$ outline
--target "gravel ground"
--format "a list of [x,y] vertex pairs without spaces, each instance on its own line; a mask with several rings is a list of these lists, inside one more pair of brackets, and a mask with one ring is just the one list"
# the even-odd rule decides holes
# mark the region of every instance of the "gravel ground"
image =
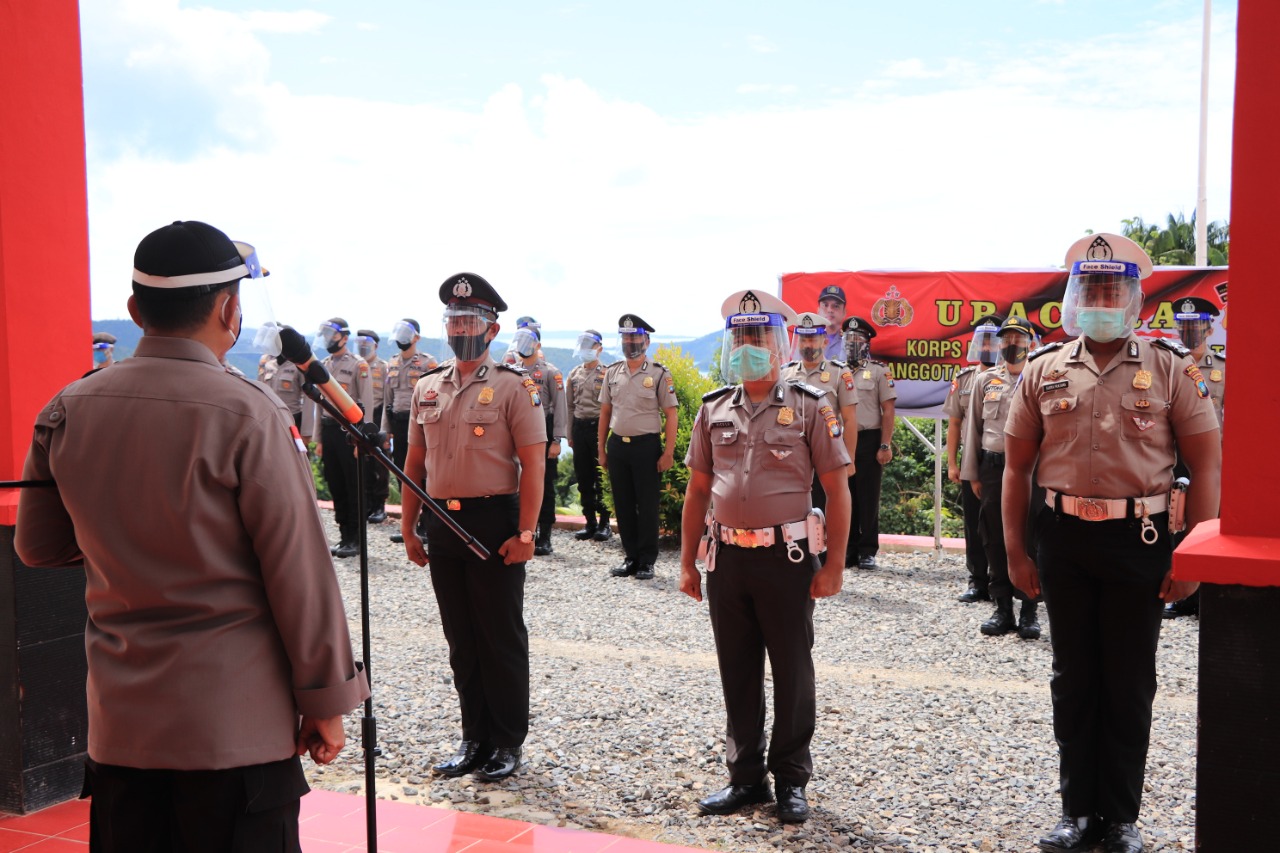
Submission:
[[[531,647],[531,728],[521,773],[499,783],[435,779],[429,765],[452,753],[459,735],[457,702],[428,572],[409,564],[386,524],[369,528],[373,689],[382,755],[377,764],[378,796],[709,849],[731,851],[815,850],[946,851],[1034,851],[1036,838],[1056,822],[1060,808],[1048,689],[1051,661],[1047,624],[1041,641],[981,637],[978,629],[992,605],[956,603],[965,575],[962,556],[881,552],[879,571],[846,571],[843,592],[819,603],[815,611],[818,723],[813,745],[815,774],[807,790],[814,814],[805,825],[782,827],[768,805],[727,817],[700,817],[694,801],[724,785],[724,711],[706,606],[678,593],[678,554],[664,550],[655,580],[613,579],[606,570],[622,560],[620,542],[578,543],[569,532],[555,532],[555,554],[529,563],[525,612]],[[1193,850],[1198,622],[1186,618],[1164,622],[1154,722],[1141,827],[1150,850]],[[363,791],[363,754],[359,746],[359,713],[348,718],[348,748],[329,768],[307,767],[314,787],[345,792]],[[358,558],[336,561],[356,647],[360,641]]]

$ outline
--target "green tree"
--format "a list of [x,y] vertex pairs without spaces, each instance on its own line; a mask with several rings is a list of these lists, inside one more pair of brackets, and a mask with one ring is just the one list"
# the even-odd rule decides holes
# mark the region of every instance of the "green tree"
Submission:
[[[880,509],[880,529],[885,534],[932,536],[934,521],[934,457],[925,445],[899,420],[895,424],[893,439],[893,459],[883,472]],[[958,486],[943,477],[942,536],[963,536],[963,523]],[[930,435],[934,428],[933,419],[912,417],[911,421],[924,435]]]
[[[1191,266],[1195,264],[1196,250],[1196,219],[1194,211],[1189,222],[1183,213],[1168,214],[1165,227],[1146,222],[1140,217],[1123,220],[1122,234],[1142,246],[1156,265],[1170,265]],[[1229,222],[1210,222],[1206,228],[1207,246],[1206,258],[1209,265],[1226,266],[1229,262]]]

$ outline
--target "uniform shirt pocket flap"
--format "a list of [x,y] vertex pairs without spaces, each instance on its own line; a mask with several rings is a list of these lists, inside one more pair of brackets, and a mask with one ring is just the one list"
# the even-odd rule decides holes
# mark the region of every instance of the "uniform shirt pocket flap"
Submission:
[[416,420],[418,424],[429,424],[439,422],[441,411],[439,407],[422,407],[418,411]]
[[710,438],[713,445],[727,446],[736,443],[739,433],[737,427],[716,427],[711,429]]
[[463,419],[466,423],[477,424],[489,424],[498,421],[499,412],[492,409],[470,409],[465,414]]

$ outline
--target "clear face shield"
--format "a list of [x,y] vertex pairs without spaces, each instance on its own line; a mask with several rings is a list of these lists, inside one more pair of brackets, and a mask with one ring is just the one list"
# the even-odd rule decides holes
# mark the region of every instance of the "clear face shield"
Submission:
[[114,345],[106,342],[93,343],[93,357],[95,365],[100,365],[108,363],[113,357]]
[[789,350],[784,317],[777,314],[760,313],[756,314],[735,314],[727,319],[722,343],[721,360],[721,373],[729,384],[764,380],[776,376],[784,355]]
[[378,347],[378,342],[371,337],[367,336],[359,336],[356,338],[357,346],[357,352],[362,359],[368,359],[376,355]]
[[533,356],[537,351],[539,344],[539,340],[532,327],[528,326],[517,329],[507,349],[507,354],[512,354],[521,359]]
[[598,360],[599,354],[599,349],[602,345],[602,341],[600,337],[587,333],[583,333],[578,337],[575,349],[575,357],[580,361],[587,363]]
[[847,361],[852,365],[861,365],[870,359],[869,336],[861,332],[852,331],[844,333],[844,342]]
[[402,351],[407,349],[418,337],[418,332],[409,322],[402,320],[396,323],[392,330],[391,336],[393,341]]
[[486,306],[474,304],[465,304],[451,303],[445,309],[443,319],[443,331],[449,346],[459,361],[474,361],[482,358],[488,347],[486,336],[496,319],[494,312]]
[[[321,350],[332,353],[340,347],[338,343],[347,330],[333,323],[325,322],[319,325],[317,333],[312,341],[312,350]],[[278,327],[275,332],[278,340]]]
[[280,356],[281,348],[279,330],[283,327],[276,320],[270,296],[270,287],[264,279],[270,274],[260,263],[255,249],[252,245],[238,241],[232,241],[244,264],[247,278],[255,281],[241,281],[239,296],[242,330],[254,329],[251,346],[254,351],[273,356]]
[[1203,314],[1184,314],[1180,313],[1175,315],[1175,326],[1183,345],[1194,352],[1206,343],[1212,332],[1213,326],[1212,318]]
[[967,359],[969,363],[980,364],[989,367],[996,365],[1001,343],[998,338],[998,327],[992,324],[984,323],[976,328],[968,350]]
[[620,347],[624,357],[628,359],[638,359],[643,357],[648,347],[649,340],[648,333],[642,330],[622,329],[620,333]]
[[790,359],[800,361],[806,364],[813,364],[823,360],[827,341],[825,325],[824,326],[798,327],[794,330]]
[[1097,261],[1075,262],[1064,296],[1062,310],[1062,325],[1068,335],[1083,335],[1099,343],[1105,343],[1127,336],[1132,330],[1139,315],[1143,299],[1137,264]]

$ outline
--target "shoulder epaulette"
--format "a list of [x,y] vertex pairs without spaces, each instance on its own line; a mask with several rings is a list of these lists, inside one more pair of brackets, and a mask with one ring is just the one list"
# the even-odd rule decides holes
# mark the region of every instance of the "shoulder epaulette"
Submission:
[[792,387],[803,392],[816,399],[819,399],[827,393],[825,389],[819,388],[797,380],[787,383]]
[[1225,354],[1216,352],[1210,350],[1209,353],[1214,357],[1225,361]]
[[702,397],[703,402],[708,402],[716,399],[733,390],[736,386],[730,385],[726,385],[706,393]]
[[970,365],[963,368],[957,372],[956,376],[962,376],[977,369],[977,365]]
[[1028,359],[1029,361],[1065,346],[1065,342],[1059,341],[1046,344],[1038,348],[1029,354]]
[[436,367],[424,372],[423,376],[430,376],[445,370],[451,363],[447,361],[436,366]]
[[881,360],[868,358],[867,363],[880,365],[881,366],[887,367],[887,363]]
[[1167,350],[1181,357],[1187,357],[1191,355],[1191,351],[1180,343],[1171,339],[1153,338],[1149,342],[1154,345]]
[[844,361],[833,359],[829,359],[828,363],[839,368],[844,369],[848,369],[849,367],[848,363]]
[[529,373],[527,369],[519,366],[507,364],[506,362],[496,364],[497,368],[509,371],[521,376],[523,376]]
[[787,369],[795,366],[800,363],[797,361],[790,361],[782,365],[782,369]]
[[620,359],[607,365],[606,366],[606,370],[611,369],[619,365],[625,364],[625,359]]
[[663,371],[669,371],[664,365],[659,362],[655,361],[649,362],[655,367],[656,367]]

